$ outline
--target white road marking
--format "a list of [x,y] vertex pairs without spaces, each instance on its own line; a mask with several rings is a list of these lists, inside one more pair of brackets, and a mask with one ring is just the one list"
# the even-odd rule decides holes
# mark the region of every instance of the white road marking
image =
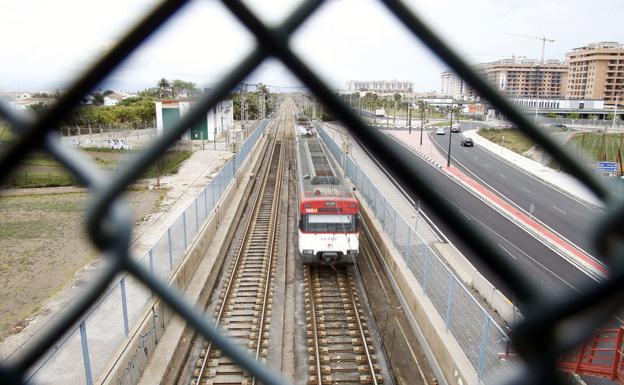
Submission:
[[507,179],[507,177],[505,175],[501,174],[499,174],[503,179]]
[[552,206],[553,208],[561,213],[565,215],[567,215],[567,213],[559,208],[553,205]]
[[[558,275],[554,272],[519,248],[493,229],[481,221],[477,218],[471,215],[472,219],[504,241],[510,246],[520,253],[527,259],[560,281],[565,285],[580,293],[580,290],[573,285],[562,277]],[[456,204],[452,203],[458,208],[459,208]]]
[[528,193],[529,193],[530,195],[531,191],[522,186],[521,185],[521,189],[522,189]]
[[498,246],[509,255],[515,260],[517,261],[519,259],[514,255],[502,245],[499,243],[498,242]]
[[484,164],[485,167],[489,169],[491,167],[487,164]]

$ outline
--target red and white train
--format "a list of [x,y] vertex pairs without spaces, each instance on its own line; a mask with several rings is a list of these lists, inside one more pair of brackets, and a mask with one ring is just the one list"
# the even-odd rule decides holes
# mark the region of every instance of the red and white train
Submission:
[[299,189],[298,238],[298,249],[304,264],[353,264],[359,251],[358,224],[359,203],[351,191],[346,185],[335,161],[316,133],[307,127],[298,131],[296,147],[297,156]]

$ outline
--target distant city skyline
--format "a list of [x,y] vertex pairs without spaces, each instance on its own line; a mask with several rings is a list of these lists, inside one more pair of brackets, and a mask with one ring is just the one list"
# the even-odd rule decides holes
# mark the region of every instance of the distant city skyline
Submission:
[[[0,6],[0,32],[6,37],[0,50],[0,91],[20,90],[29,91],[64,89],[87,66],[109,49],[154,4],[153,0],[90,2],[71,0],[56,2],[28,0],[3,2]],[[518,1],[475,0],[467,4],[447,0],[409,1],[408,5],[471,63],[486,62],[515,55],[539,60],[541,42],[512,35],[516,34],[551,37],[555,42],[546,44],[545,58],[563,60],[567,51],[586,44],[601,41],[624,42],[624,32],[616,28],[624,9],[620,0],[606,0],[589,4],[579,0],[554,0],[537,4]],[[328,2],[300,28],[291,41],[293,49],[335,89],[344,89],[348,80],[400,79],[414,81],[414,91],[439,91],[440,73],[448,67],[431,54],[415,39],[377,1],[342,0]],[[135,91],[153,86],[162,77],[196,82],[200,87],[213,86],[254,47],[254,39],[219,2],[194,1],[190,3],[129,59],[99,87]],[[264,63],[246,81],[286,87],[300,86],[299,82],[276,59]],[[251,1],[248,5],[268,23],[277,23],[295,7],[292,1],[280,0]]]

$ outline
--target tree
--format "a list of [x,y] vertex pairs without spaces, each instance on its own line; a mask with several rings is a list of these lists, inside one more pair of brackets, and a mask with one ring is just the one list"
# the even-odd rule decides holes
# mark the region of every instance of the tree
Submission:
[[38,103],[31,104],[27,106],[28,110],[34,114],[37,115],[41,115],[47,108],[45,104],[41,102],[36,102]]
[[161,78],[158,82],[157,85],[158,90],[159,88],[159,98],[162,98],[168,95],[170,91],[171,85],[169,81],[165,78]]
[[103,96],[107,96],[114,93],[114,91],[109,89],[107,89],[107,90],[103,92]]
[[571,114],[570,112],[570,119],[578,119],[580,118],[580,114],[576,112],[572,112]]
[[194,82],[189,82],[177,79],[171,81],[170,85],[172,97],[174,99],[181,96],[186,97],[190,97],[201,93]]
[[104,96],[101,92],[97,92],[93,94],[93,105],[100,106],[104,104]]

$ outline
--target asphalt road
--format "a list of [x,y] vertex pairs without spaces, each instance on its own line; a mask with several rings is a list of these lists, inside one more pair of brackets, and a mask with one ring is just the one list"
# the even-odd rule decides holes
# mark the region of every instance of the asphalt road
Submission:
[[[530,214],[571,243],[593,256],[598,257],[596,250],[590,239],[593,226],[593,220],[601,214],[601,210],[584,203],[558,190],[525,172],[509,164],[490,152],[476,145],[472,148],[460,146],[461,134],[453,133],[451,147],[452,161],[454,165],[461,168],[474,178],[497,192],[510,203]],[[442,152],[446,155],[448,146],[448,131],[446,135],[432,135],[434,141],[439,144]],[[479,123],[469,122],[461,122],[462,129],[474,128]]]
[[[541,287],[546,295],[551,295],[555,297],[571,294],[577,291],[585,284],[594,283],[588,276],[566,261],[559,255],[485,203],[437,169],[424,160],[419,159],[418,169],[422,172],[423,176],[431,185],[465,217],[489,236],[492,240],[519,270]],[[502,291],[512,300],[513,296],[505,283],[500,281],[480,263],[478,259],[463,240],[452,231],[451,227],[439,220],[430,208],[424,206],[423,211],[431,218],[452,243],[456,245],[460,250],[483,275]],[[409,188],[404,188],[413,200],[417,201],[418,197],[411,193]]]

